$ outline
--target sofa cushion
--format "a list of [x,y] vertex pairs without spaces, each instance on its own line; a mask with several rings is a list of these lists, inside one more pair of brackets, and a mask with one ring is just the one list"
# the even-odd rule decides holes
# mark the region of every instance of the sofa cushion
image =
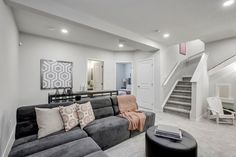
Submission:
[[102,151],[99,151],[95,152],[85,156],[86,157],[109,157]]
[[113,110],[114,110],[114,114],[117,115],[120,113],[119,106],[118,108],[118,103],[117,96],[112,96],[111,98]]
[[[85,138],[84,138],[71,142],[49,149],[33,154],[26,157],[83,157],[92,153],[97,152],[101,150],[97,144],[89,137]],[[104,155],[99,157],[108,157]]]
[[92,122],[87,126],[84,129],[88,134],[91,138],[92,137],[95,142],[104,150],[121,142],[129,138],[130,134],[130,132],[128,129],[128,121],[125,119],[120,117],[114,116],[110,116],[110,117],[99,119]]
[[[111,100],[110,97],[100,97],[92,99],[91,98],[90,102],[92,106],[95,117],[95,119],[106,118],[104,117],[114,116],[114,113]],[[80,104],[85,103],[89,101],[86,100],[83,100],[78,103]]]
[[[16,139],[32,135],[37,134],[38,130],[36,119],[35,107],[40,108],[53,108],[61,106],[68,106],[74,103],[72,102],[62,102],[64,103],[59,103],[45,104],[28,106],[24,106],[17,109],[17,117],[16,132],[15,137]],[[77,103],[84,103],[90,101],[94,112],[96,120],[97,119],[102,118],[110,116],[114,116],[114,113],[111,100],[110,97],[99,97],[101,98],[97,98],[82,100]]]
[[[141,111],[146,115],[146,119],[144,129],[143,133],[144,132],[149,128],[152,126],[154,126],[155,120],[155,113],[146,111]],[[131,137],[133,137],[140,134],[141,133],[143,132],[135,131],[131,131]]]
[[68,132],[66,132],[63,130],[52,134],[46,137],[39,139],[37,139],[37,135],[33,135],[26,137],[18,139],[15,141],[11,151],[9,157],[21,157],[35,153],[51,148],[55,147],[59,145],[67,143],[73,141],[83,138],[87,137],[87,136],[86,132],[85,132],[78,127],[75,128]]
[[17,109],[17,117],[16,132],[15,137],[16,139],[28,136],[33,135],[38,133],[38,126],[36,120],[36,116],[35,107],[40,108],[53,108],[61,106],[68,106],[72,104],[72,102],[67,102],[63,103],[45,104],[40,105],[24,106]]

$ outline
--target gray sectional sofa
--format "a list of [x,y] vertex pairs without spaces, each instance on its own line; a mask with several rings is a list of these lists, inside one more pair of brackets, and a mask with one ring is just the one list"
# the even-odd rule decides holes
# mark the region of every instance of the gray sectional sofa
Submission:
[[[82,130],[79,126],[67,132],[63,130],[52,134],[46,137],[39,139],[37,137],[38,126],[37,125],[36,118],[35,107],[44,108],[52,108],[60,106],[67,106],[73,103],[50,104],[27,106],[18,108],[17,112],[16,139],[9,155],[9,157],[21,157],[25,156],[32,157],[108,157],[103,151],[119,143],[141,133],[137,131],[128,131],[128,121],[125,119],[118,116],[119,110],[116,96],[112,97],[108,97],[96,98],[90,100],[93,108],[96,119]],[[155,118],[155,114],[151,112],[144,112],[146,116],[145,130],[154,125]],[[89,100],[85,100],[78,103],[83,103]]]

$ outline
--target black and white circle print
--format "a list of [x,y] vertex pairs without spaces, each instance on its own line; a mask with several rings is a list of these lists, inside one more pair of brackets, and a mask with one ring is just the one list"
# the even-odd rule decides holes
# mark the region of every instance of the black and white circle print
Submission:
[[64,88],[72,88],[72,62],[55,61],[47,60],[41,60],[41,78],[42,88],[45,89]]

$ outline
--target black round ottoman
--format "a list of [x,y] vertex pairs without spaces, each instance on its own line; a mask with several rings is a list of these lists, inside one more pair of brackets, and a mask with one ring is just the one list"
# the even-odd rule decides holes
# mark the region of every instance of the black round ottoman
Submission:
[[182,135],[183,137],[181,141],[169,139],[167,138],[158,137],[154,135],[154,131],[156,127],[157,126],[152,126],[154,127],[149,128],[146,133],[146,157],[167,157],[171,156],[180,157],[197,157],[197,143],[195,139],[190,134],[183,130],[180,131],[182,131]]

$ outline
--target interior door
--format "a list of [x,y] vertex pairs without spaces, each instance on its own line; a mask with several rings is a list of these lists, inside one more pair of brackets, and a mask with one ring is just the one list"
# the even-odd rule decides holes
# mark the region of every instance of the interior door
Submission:
[[143,60],[139,60],[137,63],[137,101],[139,106],[146,109],[153,110],[154,100],[154,74],[153,59],[147,59]]
[[94,86],[94,90],[103,90],[103,62],[96,62],[95,64],[94,62],[93,70],[93,74]]

